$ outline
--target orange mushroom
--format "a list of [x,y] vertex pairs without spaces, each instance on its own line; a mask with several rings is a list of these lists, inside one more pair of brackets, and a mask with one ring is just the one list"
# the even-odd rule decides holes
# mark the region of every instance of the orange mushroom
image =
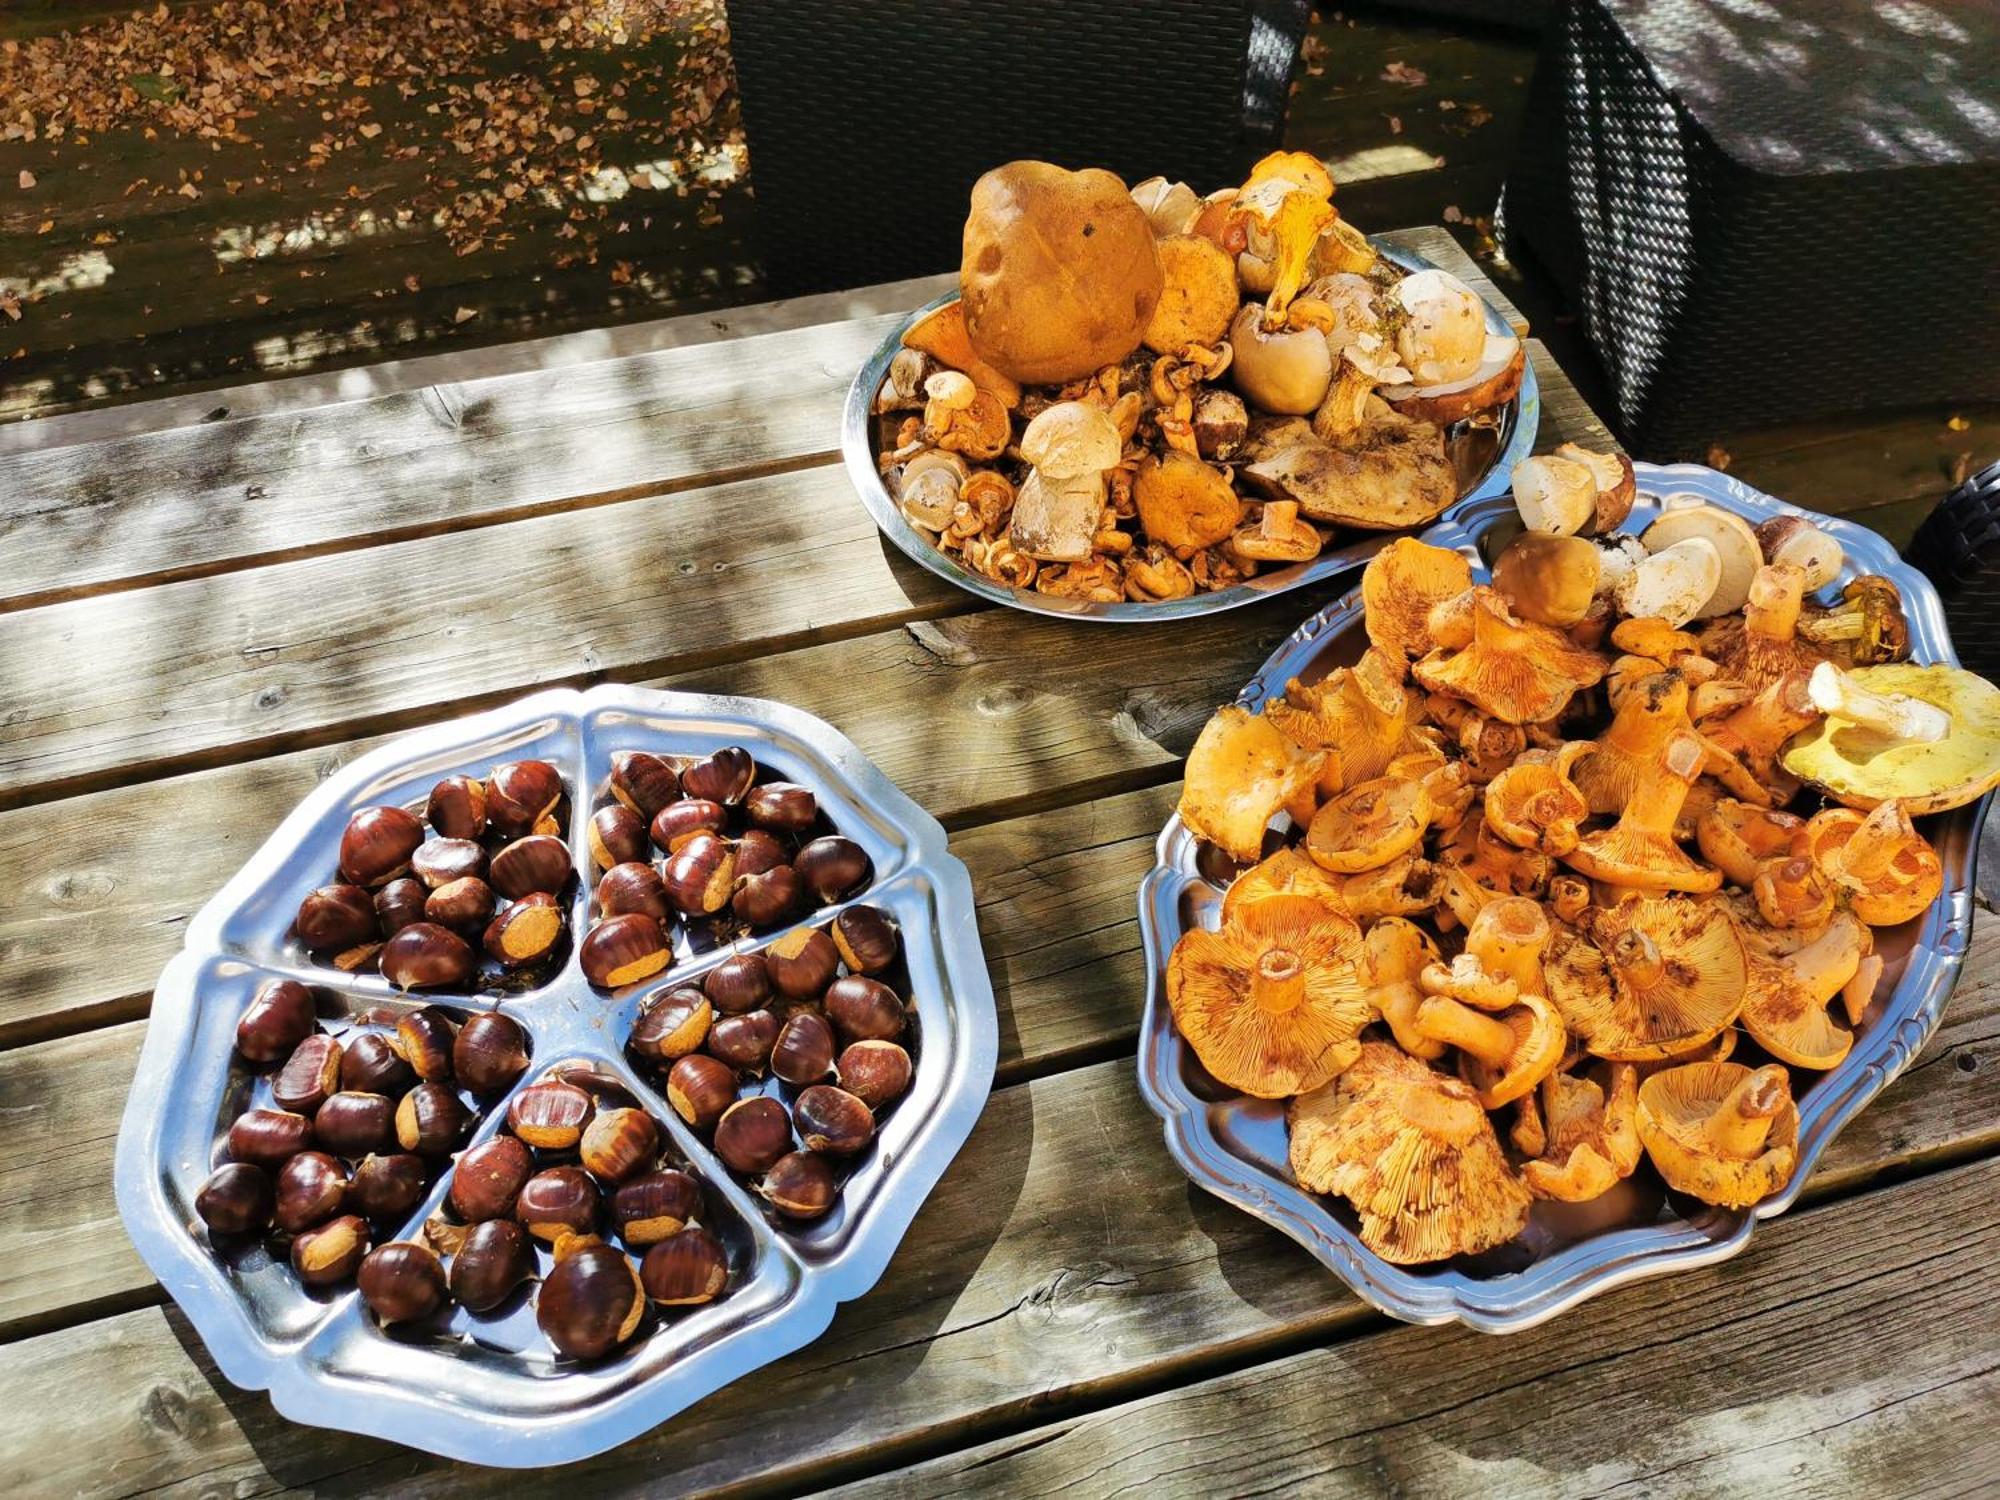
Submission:
[[1411,698],[1401,679],[1400,662],[1379,649],[1369,649],[1354,667],[1337,669],[1315,684],[1291,680],[1282,697],[1266,703],[1264,714],[1301,748],[1325,755],[1317,784],[1320,795],[1330,797],[1347,787],[1381,775],[1396,756],[1425,746],[1414,726]]
[[1819,928],[1832,916],[1835,902],[1834,889],[1807,857],[1768,860],[1758,872],[1751,885],[1752,896],[1764,920],[1775,928]]
[[1539,896],[1546,888],[1555,868],[1550,858],[1537,852],[1518,849],[1495,836],[1482,819],[1466,819],[1438,851],[1437,864],[1444,877],[1443,901],[1456,920],[1470,926],[1486,905],[1509,896]]
[[1820,721],[1822,715],[1810,699],[1807,676],[1793,672],[1764,684],[1749,702],[1724,716],[1705,721],[1701,730],[1713,757],[1718,754],[1732,758],[1748,771],[1750,786],[1779,801],[1789,800],[1797,791],[1798,781],[1779,763],[1778,756],[1792,736]]
[[1633,1172],[1643,1151],[1637,1128],[1637,1075],[1632,1064],[1611,1064],[1608,1069],[1610,1089],[1589,1077],[1557,1073],[1544,1080],[1539,1091],[1543,1141],[1522,1168],[1522,1180],[1537,1198],[1581,1203],[1601,1196]]
[[1342,900],[1349,912],[1359,920],[1408,916],[1433,909],[1443,896],[1443,874],[1437,865],[1413,852],[1372,870],[1336,879]]
[[1786,953],[1773,951],[1746,932],[1749,981],[1739,1018],[1741,1026],[1767,1052],[1785,1064],[1822,1071],[1834,1068],[1847,1054],[1853,1042],[1851,1029],[1830,1015],[1828,1007],[1854,977],[1864,957],[1868,941],[1866,930],[1851,914],[1841,913],[1825,924],[1814,938]]
[[1687,726],[1687,684],[1680,674],[1669,669],[1643,681],[1617,705],[1611,724],[1591,743],[1593,752],[1575,764],[1570,777],[1588,803],[1592,814],[1621,814],[1639,787],[1655,774],[1670,741]]
[[1751,580],[1747,602],[1740,613],[1731,613],[1710,621],[1699,634],[1703,654],[1717,662],[1725,678],[1761,688],[1793,673],[1810,672],[1812,667],[1828,659],[1825,650],[1797,634],[1804,589],[1804,572],[1790,564],[1765,564],[1757,569]]
[[1457,650],[1439,646],[1416,664],[1414,674],[1426,687],[1464,699],[1488,715],[1508,723],[1525,724],[1550,719],[1561,713],[1577,690],[1598,684],[1606,667],[1596,653],[1576,647],[1551,628],[1514,618],[1493,589],[1473,588],[1472,639]]
[[1303,750],[1262,716],[1231,704],[1210,717],[1189,754],[1178,812],[1188,827],[1243,863],[1259,858],[1268,822],[1303,789],[1311,787],[1320,770],[1321,756]]
[[[1481,1011],[1445,993],[1428,993],[1417,1009],[1416,1031],[1434,1041],[1443,1042],[1458,1050],[1460,1077],[1474,1089],[1481,1107],[1494,1110],[1528,1093],[1557,1068],[1564,1055],[1566,1035],[1563,1019],[1542,995],[1516,994],[1511,1004],[1496,1012]],[[1419,980],[1428,992],[1433,987],[1435,964]]]
[[1827,808],[1807,822],[1799,843],[1860,920],[1875,926],[1894,926],[1920,915],[1939,897],[1943,882],[1942,864],[1934,848],[1918,833],[1900,801],[1885,801],[1865,816],[1845,808]]
[[1579,826],[1591,811],[1590,804],[1569,777],[1577,762],[1594,751],[1589,742],[1573,742],[1557,752],[1526,752],[1515,758],[1512,765],[1488,782],[1484,797],[1484,817],[1494,832],[1515,846],[1554,856],[1568,854],[1580,841]]
[[1716,903],[1681,897],[1643,896],[1595,911],[1588,940],[1577,934],[1555,941],[1543,964],[1550,995],[1570,1028],[1594,1055],[1617,1061],[1644,1061],[1684,1054],[1707,1043],[1735,1021],[1743,1001],[1748,969],[1743,940],[1726,910]]
[[1755,1070],[1730,1062],[1702,1062],[1661,1070],[1639,1087],[1638,1131],[1648,1155],[1669,1186],[1720,1207],[1749,1207],[1782,1188],[1790,1179],[1797,1160],[1798,1116],[1784,1068],[1772,1064]]
[[1365,626],[1370,642],[1396,659],[1400,676],[1402,662],[1423,656],[1437,646],[1426,625],[1430,609],[1439,602],[1460,596],[1472,586],[1470,563],[1456,550],[1437,547],[1403,536],[1376,553],[1363,570],[1361,585]]
[[1433,1039],[1416,1029],[1416,1014],[1426,995],[1419,984],[1420,975],[1439,958],[1435,944],[1418,926],[1405,920],[1391,918],[1375,922],[1366,935],[1363,968],[1370,1002],[1390,1029],[1400,1047],[1411,1056],[1427,1060],[1441,1058],[1447,1050],[1446,1043]]
[[1547,995],[1547,983],[1542,962],[1555,933],[1538,902],[1521,896],[1493,900],[1482,907],[1468,927],[1465,952],[1476,960],[1488,975],[1514,983],[1520,992]]
[[1668,741],[1658,768],[1635,788],[1615,826],[1583,837],[1562,859],[1592,879],[1635,890],[1709,892],[1721,887],[1722,872],[1690,858],[1675,842],[1674,829],[1689,787],[1701,773],[1703,752],[1698,736],[1684,731]]
[[1221,915],[1224,926],[1233,922],[1247,903],[1272,895],[1298,895],[1312,898],[1334,910],[1347,911],[1341,881],[1325,872],[1295,848],[1286,847],[1277,851],[1237,877],[1225,892]]
[[1321,805],[1306,832],[1305,849],[1310,858],[1324,869],[1343,875],[1376,869],[1409,852],[1420,841],[1431,820],[1432,806],[1422,781],[1383,776],[1354,785]]
[[1728,882],[1748,888],[1768,861],[1788,857],[1806,821],[1794,815],[1761,807],[1736,798],[1720,798],[1696,820],[1697,842],[1704,858],[1721,869]]

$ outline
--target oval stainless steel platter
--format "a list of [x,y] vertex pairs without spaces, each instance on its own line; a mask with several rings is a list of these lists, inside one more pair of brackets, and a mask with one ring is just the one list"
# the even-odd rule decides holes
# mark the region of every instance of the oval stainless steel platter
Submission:
[[[1392,1266],[1361,1244],[1346,1204],[1301,1190],[1289,1172],[1283,1102],[1245,1099],[1215,1084],[1176,1033],[1164,996],[1165,959],[1190,926],[1216,927],[1224,885],[1201,860],[1201,844],[1176,816],[1159,837],[1155,866],[1142,885],[1138,907],[1150,978],[1137,1058],[1140,1091],[1163,1121],[1168,1150],[1195,1183],[1292,1236],[1377,1310],[1412,1323],[1460,1323],[1490,1333],[1530,1328],[1589,1297],[1630,1281],[1724,1260],[1746,1247],[1757,1221],[1788,1210],[1836,1134],[1907,1066],[1936,1027],[1963,962],[1971,924],[1974,863],[1988,800],[1922,821],[1947,873],[1944,895],[1918,920],[1876,934],[1886,973],[1846,1059],[1826,1075],[1801,1074],[1799,1160],[1787,1187],[1747,1211],[1714,1208],[1669,1196],[1647,1165],[1596,1204],[1539,1204],[1523,1237],[1484,1256],[1427,1266]],[[1639,532],[1667,505],[1704,502],[1729,509],[1757,523],[1779,514],[1804,514],[1838,538],[1847,556],[1840,583],[1860,572],[1887,575],[1902,591],[1916,661],[1957,663],[1935,589],[1878,534],[1847,521],[1800,510],[1702,465],[1638,465],[1638,502],[1623,530]],[[1366,644],[1358,589],[1311,617],[1273,653],[1236,700],[1254,710],[1295,677],[1313,678],[1356,659]],[[1426,542],[1460,550],[1484,579],[1486,558],[1519,526],[1509,495],[1462,501],[1422,536]]]
[[[1329,548],[1310,561],[1266,572],[1240,585],[1173,601],[1100,603],[1005,587],[962,566],[954,557],[938,548],[905,518],[884,484],[877,466],[877,437],[873,404],[904,333],[926,314],[958,296],[954,289],[933,299],[890,330],[854,379],[842,414],[842,452],[849,476],[876,526],[900,551],[931,572],[976,595],[1011,608],[1063,618],[1110,623],[1141,623],[1211,614],[1320,582],[1361,565],[1401,532],[1341,532]],[[1514,464],[1534,451],[1541,407],[1537,375],[1529,361],[1517,397],[1499,410],[1497,427],[1474,432],[1463,422],[1447,435],[1448,448],[1459,442],[1489,457],[1467,484],[1459,504],[1506,491]],[[1381,255],[1410,271],[1436,268],[1425,257],[1373,240]],[[1498,310],[1486,302],[1484,309],[1489,332],[1505,335],[1513,331]]]
[[[992,1086],[998,1027],[966,869],[947,851],[944,830],[830,725],[782,704],[611,686],[540,693],[504,708],[416,731],[353,762],[322,783],[190,923],[184,947],[163,973],[116,1151],[116,1195],[126,1227],[146,1263],[193,1323],[223,1374],[240,1387],[268,1390],[278,1411],[294,1420],[392,1440],[449,1457],[512,1468],[572,1462],[633,1438],[726,1384],[808,1343],[879,1278],[920,1205],[970,1133]],[[780,930],[702,949],[682,943],[668,973],[608,995],[585,982],[574,956],[527,987],[495,994],[401,996],[377,976],[345,976],[305,956],[287,933],[299,898],[333,871],[341,829],[359,806],[420,803],[434,781],[456,771],[480,777],[497,761],[537,756],[561,768],[570,793],[570,844],[580,870],[589,868],[584,831],[616,749],[692,758],[728,744],[745,745],[770,773],[813,788],[833,825],[865,847],[876,872],[868,889],[851,898],[887,909],[900,925],[916,1034],[916,1074],[829,1216],[802,1226],[777,1219],[709,1153],[623,1052],[642,991],[702,974],[729,953],[763,945]],[[687,1162],[707,1189],[703,1221],[725,1242],[732,1268],[731,1292],[717,1302],[658,1319],[618,1356],[584,1366],[556,1359],[522,1294],[487,1317],[452,1308],[446,1321],[386,1331],[363,1309],[352,1286],[312,1293],[259,1245],[219,1254],[200,1232],[192,1204],[227,1125],[262,1085],[233,1052],[234,1026],[255,985],[273,975],[315,985],[326,1025],[437,1004],[502,1010],[528,1030],[535,1061],[517,1089],[554,1061],[582,1058],[618,1076],[667,1129],[669,1154]],[[414,1238],[450,1180],[445,1172],[396,1237]],[[470,1145],[498,1132],[511,1091],[488,1105]],[[574,882],[569,930],[582,933],[591,897],[588,882]]]

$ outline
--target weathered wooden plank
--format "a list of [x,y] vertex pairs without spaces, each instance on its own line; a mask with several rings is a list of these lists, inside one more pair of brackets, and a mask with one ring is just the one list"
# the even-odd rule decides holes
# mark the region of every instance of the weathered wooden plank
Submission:
[[838,1491],[842,1496],[1260,1494],[1584,1497],[1614,1492],[1662,1496],[1776,1493],[1867,1499],[1884,1494],[1979,1494],[2000,1486],[2000,1447],[1971,1430],[2000,1402],[2000,1315],[1985,1274],[2000,1251],[2000,1163],[1987,1161],[1769,1225],[1740,1261],[1622,1296],[1610,1317],[1586,1308],[1522,1336],[1500,1340],[1463,1330],[1392,1329],[1012,1436]]

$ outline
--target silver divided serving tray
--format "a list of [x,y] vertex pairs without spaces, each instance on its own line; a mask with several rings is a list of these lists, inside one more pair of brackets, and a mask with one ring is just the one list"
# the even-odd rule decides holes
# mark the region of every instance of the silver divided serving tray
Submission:
[[[947,852],[944,830],[825,722],[776,703],[606,686],[540,693],[510,706],[411,733],[345,767],[313,792],[189,925],[186,944],[162,975],[117,1150],[116,1195],[127,1229],[147,1264],[192,1321],[223,1374],[237,1386],[267,1390],[283,1415],[484,1464],[524,1468],[582,1459],[642,1433],[713,1391],[817,1338],[837,1309],[876,1283],[922,1202],[970,1133],[989,1093],[997,1054],[997,1022],[966,869]],[[696,978],[727,953],[767,939],[678,955],[669,973],[611,995],[590,988],[571,957],[546,983],[503,996],[401,996],[377,976],[345,976],[309,960],[287,936],[298,900],[335,870],[340,832],[356,808],[421,802],[434,782],[455,771],[482,776],[499,760],[542,757],[563,770],[570,796],[570,844],[579,869],[590,867],[583,830],[603,791],[611,752],[631,748],[690,758],[741,743],[774,775],[812,787],[835,828],[863,845],[875,866],[872,887],[855,898],[887,909],[900,924],[916,1040],[916,1075],[825,1220],[780,1227],[628,1063],[623,1048],[641,997],[667,979]],[[558,1360],[536,1328],[530,1300],[519,1296],[487,1318],[456,1307],[438,1324],[387,1332],[368,1314],[351,1286],[313,1294],[260,1246],[219,1255],[204,1236],[191,1206],[229,1122],[251,1099],[257,1080],[233,1052],[233,1029],[254,987],[269,975],[301,979],[353,1014],[436,1003],[473,1010],[494,1003],[529,1031],[534,1059],[523,1084],[552,1062],[582,1057],[618,1075],[651,1111],[705,1185],[704,1221],[730,1250],[732,1289],[719,1302],[660,1318],[621,1354],[589,1366]],[[447,1172],[397,1237],[411,1238],[446,1192]],[[584,930],[591,892],[584,881],[569,908],[572,936]],[[493,1136],[505,1117],[505,1097],[486,1110],[472,1143]]]
[[[842,421],[842,452],[849,476],[874,522],[901,551],[929,571],[974,594],[1011,608],[1064,618],[1115,623],[1142,623],[1215,613],[1306,586],[1362,565],[1400,532],[1342,532],[1343,541],[1307,562],[1265,572],[1243,584],[1174,601],[1098,603],[1007,587],[967,569],[911,525],[888,492],[878,468],[877,420],[872,407],[905,332],[925,315],[959,296],[955,288],[917,309],[890,331],[857,374],[846,401]],[[1460,503],[1507,491],[1512,466],[1533,451],[1540,417],[1539,383],[1532,363],[1528,363],[1516,399],[1499,409],[1497,426],[1474,429],[1470,422],[1457,424],[1447,432],[1447,448],[1462,468],[1474,468]],[[1437,268],[1423,256],[1373,240],[1377,251],[1409,272]],[[1496,308],[1483,303],[1488,331],[1508,336],[1514,332]]]
[[[1194,925],[1216,927],[1227,874],[1176,816],[1159,836],[1156,865],[1140,889],[1140,919],[1149,968],[1148,993],[1137,1057],[1140,1091],[1163,1120],[1168,1149],[1194,1182],[1293,1237],[1375,1308],[1407,1322],[1433,1324],[1457,1321],[1487,1333],[1525,1330],[1598,1293],[1633,1280],[1724,1260],[1746,1247],[1756,1222],[1788,1210],[1836,1133],[1907,1067],[1938,1023],[1964,958],[1970,930],[1974,865],[1986,799],[1923,822],[1947,875],[1943,896],[1920,919],[1877,934],[1886,972],[1846,1060],[1824,1076],[1802,1073],[1798,1166],[1786,1188],[1746,1212],[1710,1207],[1667,1194],[1648,1166],[1595,1204],[1539,1203],[1521,1239],[1481,1257],[1413,1267],[1390,1265],[1361,1244],[1345,1203],[1301,1190],[1289,1170],[1283,1102],[1246,1099],[1216,1085],[1175,1032],[1164,994],[1165,962],[1180,934]],[[1847,555],[1841,582],[1861,572],[1887,575],[1903,593],[1915,661],[1956,663],[1940,600],[1927,579],[1902,562],[1884,537],[1847,521],[1804,512],[1701,465],[1639,465],[1639,500],[1623,530],[1642,531],[1665,505],[1706,502],[1759,522],[1779,514],[1805,514],[1839,540]],[[1276,650],[1236,700],[1254,710],[1296,676],[1313,679],[1357,658],[1366,645],[1358,590],[1315,614]],[[1454,506],[1422,539],[1464,553],[1484,579],[1486,559],[1520,526],[1509,495],[1499,495]]]

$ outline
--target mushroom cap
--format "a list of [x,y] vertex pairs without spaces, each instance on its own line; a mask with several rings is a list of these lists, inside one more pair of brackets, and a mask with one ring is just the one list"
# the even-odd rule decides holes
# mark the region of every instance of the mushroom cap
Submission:
[[1228,541],[1230,552],[1249,562],[1295,563],[1307,561],[1316,556],[1323,545],[1323,538],[1311,524],[1299,518],[1295,501],[1265,501],[1256,521],[1237,530]]
[[1358,783],[1323,803],[1310,821],[1304,845],[1308,856],[1323,869],[1342,875],[1378,868],[1412,850],[1421,840],[1431,818],[1431,804],[1421,781],[1385,776]]
[[1131,197],[1147,215],[1156,235],[1162,238],[1187,233],[1203,201],[1187,183],[1155,176],[1134,184],[1130,190]]
[[1201,731],[1187,761],[1178,814],[1196,834],[1216,844],[1236,860],[1247,863],[1258,859],[1270,819],[1302,790],[1311,786],[1320,769],[1320,756],[1303,751],[1268,720],[1235,704],[1218,709]]
[[1573,851],[1580,839],[1579,827],[1592,809],[1567,772],[1592,749],[1585,741],[1566,745],[1558,756],[1530,760],[1526,751],[1488,783],[1483,800],[1484,819],[1496,834],[1517,847],[1558,857]]
[[1397,332],[1397,350],[1416,387],[1429,387],[1464,379],[1478,370],[1486,350],[1487,336],[1483,307],[1476,293],[1449,273],[1434,268],[1411,273],[1396,284],[1393,292],[1405,315]]
[[1294,1100],[1288,1109],[1290,1167],[1302,1188],[1347,1198],[1357,1211],[1360,1238],[1367,1247],[1395,1265],[1431,1262],[1490,1249],[1517,1236],[1526,1225],[1531,1197],[1509,1168],[1490,1120],[1467,1085],[1437,1072],[1386,1042],[1365,1042],[1355,1063],[1329,1086]]
[[1855,974],[1866,951],[1867,936],[1860,923],[1847,913],[1838,913],[1813,940],[1784,955],[1770,953],[1755,941],[1745,941],[1749,978],[1739,1019],[1740,1026],[1772,1056],[1792,1066],[1825,1071],[1837,1066],[1852,1048],[1853,1032],[1830,1013],[1829,1004]]
[[1709,618],[1739,611],[1749,596],[1751,581],[1764,560],[1756,535],[1748,523],[1733,513],[1714,506],[1700,505],[1665,511],[1641,536],[1649,552],[1656,554],[1675,544],[1697,537],[1709,542],[1716,550],[1720,571],[1714,591],[1695,611],[1694,618]]
[[1178,941],[1167,966],[1167,995],[1177,1029],[1218,1083],[1256,1097],[1281,1098],[1318,1088],[1353,1062],[1361,1048],[1357,1036],[1373,1015],[1360,969],[1363,942],[1354,921],[1310,896],[1273,895],[1242,904],[1221,931],[1191,930]]
[[1023,459],[1033,468],[1055,480],[1100,473],[1117,465],[1123,450],[1115,422],[1105,408],[1090,402],[1064,401],[1051,404],[1029,422],[1018,443]]
[[2000,784],[2000,689],[1973,673],[1953,666],[1894,663],[1853,669],[1846,680],[1873,693],[1906,695],[1945,711],[1952,724],[1944,739],[1935,742],[1899,744],[1832,714],[1791,741],[1781,755],[1784,769],[1850,807],[1866,810],[1895,798],[1912,817],[1967,805]]
[[1364,568],[1361,583],[1365,627],[1370,643],[1401,661],[1423,656],[1437,647],[1425,623],[1433,605],[1459,596],[1472,586],[1471,567],[1465,556],[1452,549],[1437,547],[1403,536],[1376,553]]
[[1240,303],[1233,259],[1210,240],[1187,233],[1176,233],[1158,239],[1156,247],[1163,274],[1162,292],[1145,327],[1143,342],[1147,348],[1161,354],[1178,354],[1191,344],[1211,346],[1225,338]]
[[1643,1148],[1637,1131],[1637,1077],[1633,1064],[1612,1064],[1609,1094],[1593,1077],[1555,1073],[1541,1083],[1541,1116],[1545,1138],[1534,1159],[1523,1164],[1522,1177],[1531,1192],[1540,1198],[1580,1203],[1600,1196],[1634,1171]]
[[[1475,1092],[1480,1104],[1488,1110],[1499,1108],[1527,1094],[1559,1067],[1566,1049],[1567,1031],[1562,1017],[1544,996],[1519,994],[1512,1006],[1492,1017],[1513,1033],[1513,1043],[1505,1059],[1495,1064],[1461,1050],[1458,1059],[1459,1075]],[[1418,1029],[1425,1030],[1427,1017],[1443,1006],[1460,1003],[1443,996],[1431,996],[1418,1009]]]
[[1735,798],[1723,797],[1701,813],[1696,822],[1697,840],[1704,858],[1721,869],[1728,882],[1748,888],[1756,879],[1764,862],[1787,855],[1807,823],[1796,815],[1755,805]]
[[[1670,1187],[1721,1207],[1749,1207],[1782,1188],[1790,1179],[1797,1160],[1798,1113],[1781,1068],[1757,1070],[1762,1076],[1753,1080],[1753,1070],[1731,1061],[1690,1063],[1655,1072],[1639,1087],[1638,1131],[1650,1159]],[[1710,1134],[1711,1124],[1748,1083],[1758,1093],[1759,1107],[1770,1109],[1768,1132],[1753,1155],[1738,1155],[1719,1152]]]
[[944,366],[968,374],[979,389],[991,392],[1010,410],[1020,405],[1022,393],[1019,383],[983,360],[974,348],[966,328],[965,306],[962,299],[954,299],[925,315],[902,335],[901,343],[907,348],[927,354]]
[[1330,444],[1308,430],[1302,435],[1265,433],[1257,449],[1258,456],[1241,470],[1243,481],[1272,498],[1296,500],[1304,514],[1315,520],[1370,530],[1407,530],[1429,524],[1458,498],[1458,477],[1445,452],[1441,431],[1431,423],[1382,421],[1365,427],[1363,443]]
[[1141,462],[1132,486],[1141,525],[1149,538],[1179,552],[1196,551],[1226,540],[1242,520],[1244,504],[1221,472],[1194,455],[1170,449],[1162,457]]
[[1894,926],[1920,915],[1942,893],[1943,868],[1936,850],[1916,831],[1902,802],[1885,801],[1864,816],[1848,808],[1825,808],[1804,825],[1797,846],[1838,889],[1857,918],[1873,926]]
[[1596,815],[1621,814],[1638,787],[1654,771],[1669,742],[1686,727],[1688,692],[1684,676],[1672,669],[1640,679],[1617,704],[1612,724],[1592,742],[1593,751],[1576,763],[1570,776]]
[[1244,303],[1227,329],[1234,356],[1229,373],[1237,389],[1250,404],[1264,411],[1288,415],[1306,415],[1317,410],[1332,382],[1335,364],[1324,335],[1316,328],[1265,330],[1262,309],[1255,303]]
[[1412,703],[1393,658],[1372,647],[1352,668],[1338,668],[1314,684],[1292,679],[1281,698],[1268,701],[1263,712],[1289,737],[1308,751],[1323,751],[1327,757],[1318,780],[1321,792],[1330,797],[1344,787],[1381,775],[1398,755],[1425,744],[1411,723]]
[[1659,892],[1674,890],[1704,893],[1720,888],[1722,872],[1689,857],[1675,841],[1675,826],[1689,788],[1700,774],[1706,756],[1699,735],[1682,731],[1669,741],[1660,765],[1636,785],[1615,826],[1586,835],[1562,858],[1574,868],[1598,881],[1628,889]]
[[1602,551],[1596,544],[1580,537],[1525,531],[1508,544],[1493,565],[1493,585],[1518,617],[1562,629],[1576,624],[1587,615],[1596,596],[1602,569]]
[[1471,643],[1455,651],[1441,646],[1416,663],[1413,673],[1424,686],[1466,700],[1489,716],[1510,724],[1528,724],[1556,718],[1579,689],[1595,686],[1605,674],[1605,662],[1594,652],[1578,647],[1549,627],[1513,618],[1499,595],[1490,588],[1473,588]]
[[1297,895],[1309,897],[1336,911],[1345,911],[1341,881],[1321,869],[1296,848],[1286,847],[1277,851],[1237,877],[1225,892],[1222,907],[1222,920],[1225,925],[1232,923],[1247,903],[1274,895]]
[[1736,1019],[1745,993],[1749,969],[1743,941],[1723,905],[1691,898],[1643,896],[1598,911],[1589,937],[1560,934],[1543,960],[1550,996],[1570,1028],[1594,1055],[1618,1061],[1645,1061],[1682,1054],[1708,1042]]

